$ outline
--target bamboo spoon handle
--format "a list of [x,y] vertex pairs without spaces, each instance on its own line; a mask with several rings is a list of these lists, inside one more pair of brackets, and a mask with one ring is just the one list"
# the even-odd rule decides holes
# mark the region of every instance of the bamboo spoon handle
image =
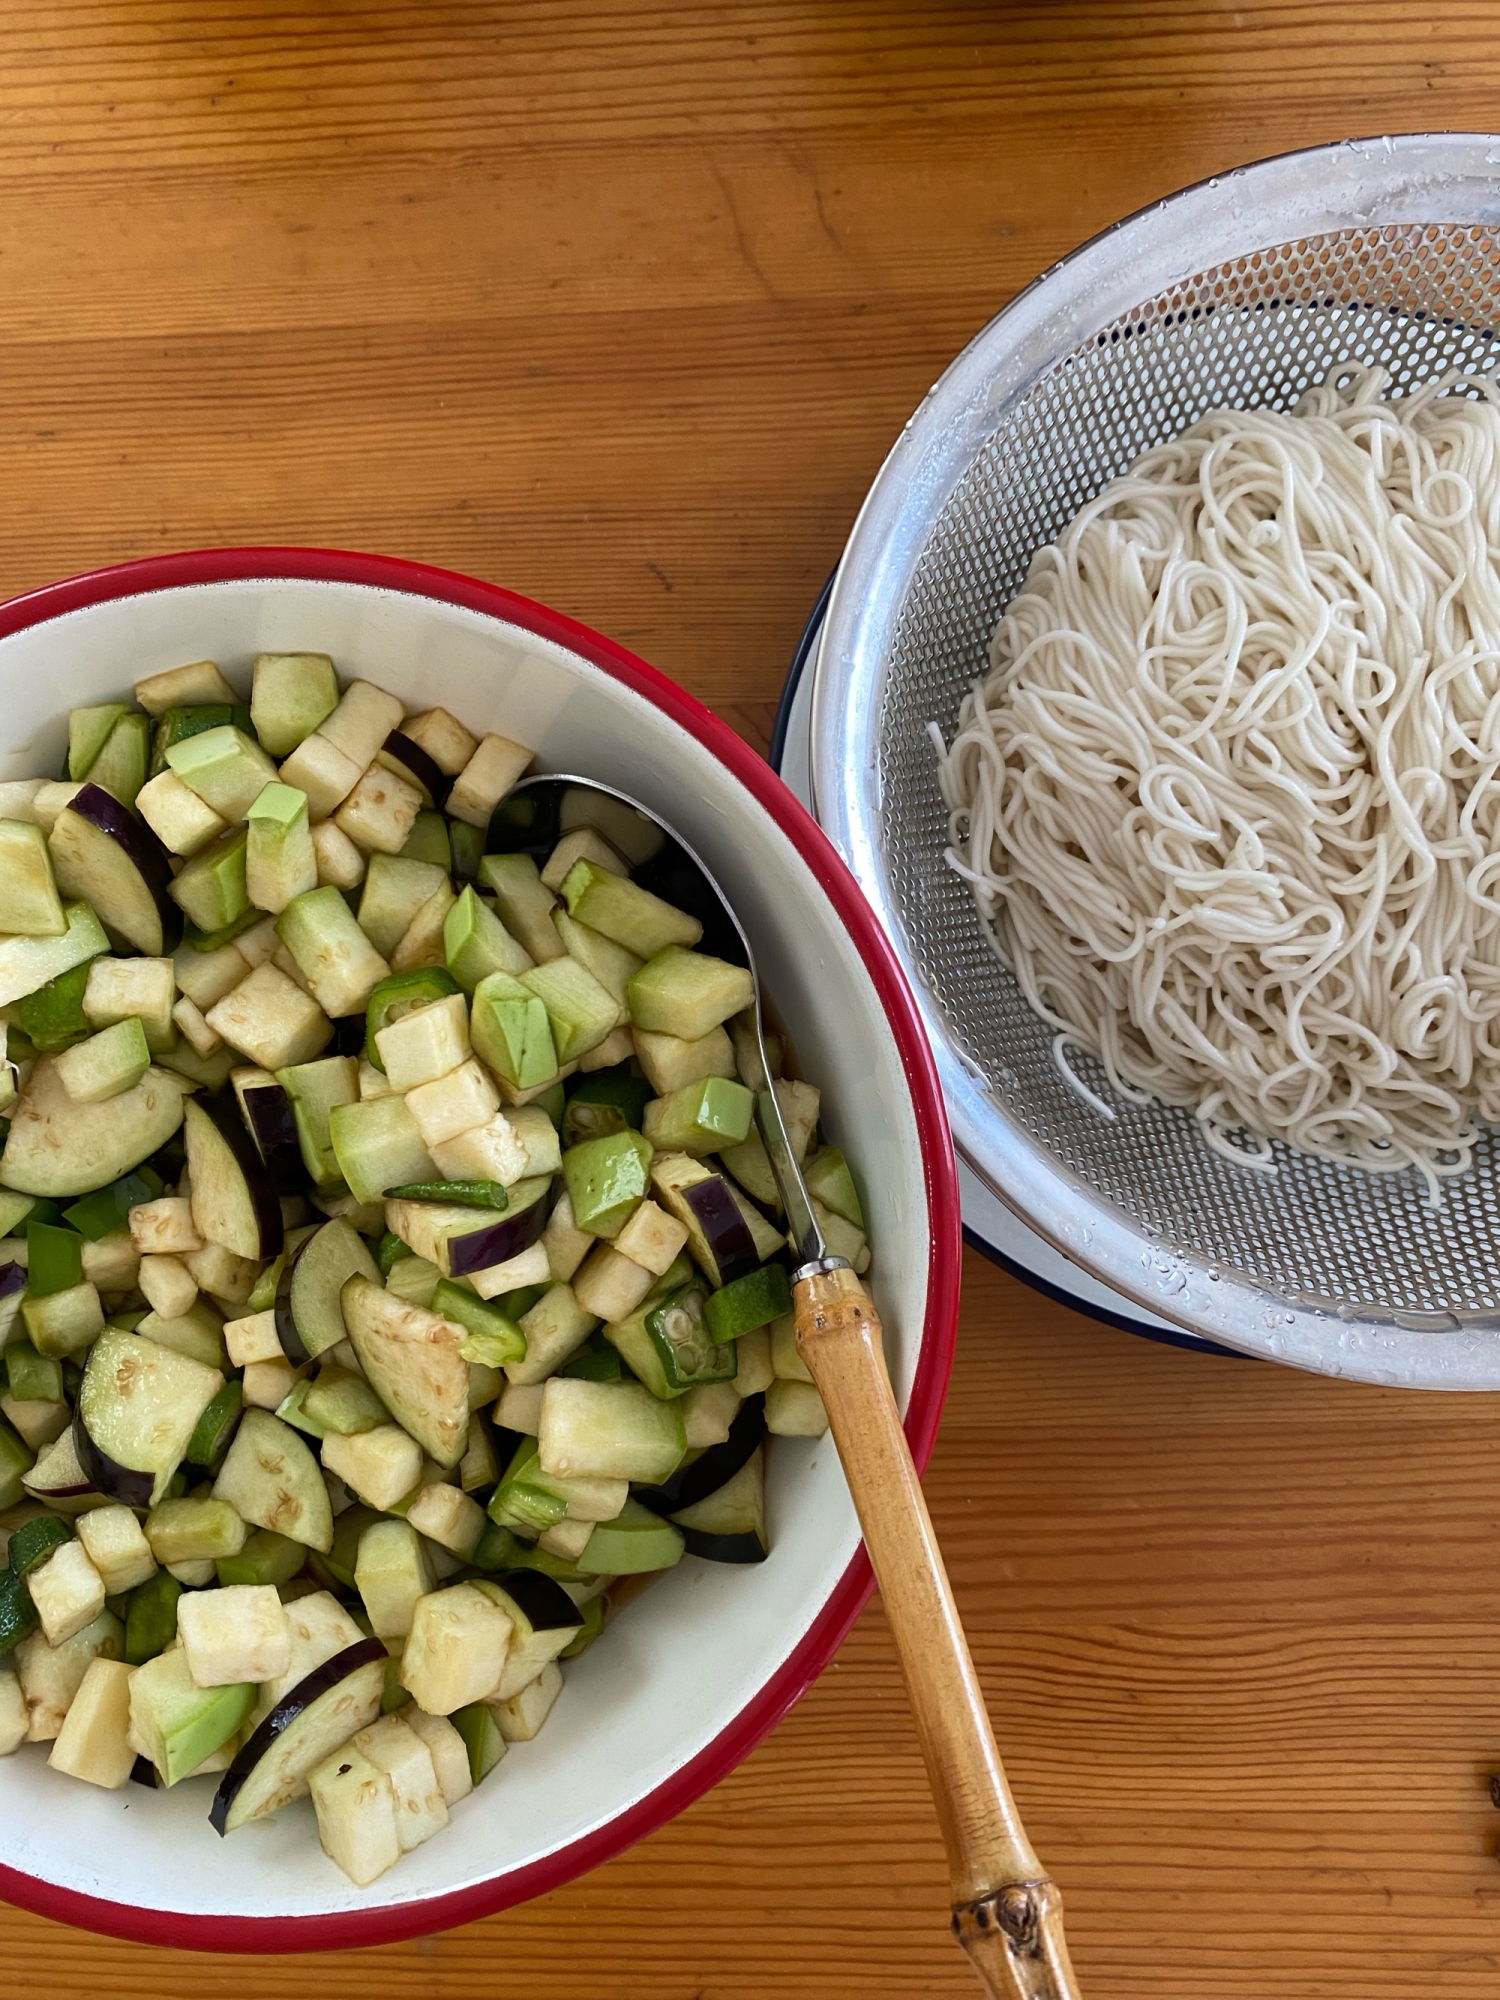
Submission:
[[852,1271],[844,1269],[812,1274],[797,1283],[795,1295],[797,1345],[825,1404],[895,1639],[946,1845],[954,1898],[953,1928],[992,2000],[1079,2000],[1063,1931],[1060,1893],[1031,1848],[1012,1798],[885,1367],[880,1320]]

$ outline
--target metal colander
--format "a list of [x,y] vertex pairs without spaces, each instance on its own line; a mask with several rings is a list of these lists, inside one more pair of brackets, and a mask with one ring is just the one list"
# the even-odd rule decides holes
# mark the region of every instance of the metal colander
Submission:
[[901,950],[932,1034],[960,1152],[1026,1221],[1099,1277],[1156,1312],[1224,1343],[1327,1371],[1423,1386],[1500,1388],[1500,1158],[1494,1134],[1480,1140],[1472,1173],[1448,1181],[1435,1211],[1416,1172],[1376,1176],[1276,1147],[1276,1176],[1239,1171],[1208,1149],[1187,1112],[1121,1101],[1090,1057],[1072,1054],[1079,1076],[1116,1107],[1106,1122],[1058,1076],[1047,1030],[990,949],[968,890],[942,860],[948,828],[927,723],[951,734],[964,693],[986,667],[992,629],[1038,547],[1141,453],[1220,406],[1287,408],[1343,359],[1382,364],[1401,393],[1457,363],[1484,369],[1500,358],[1500,138],[1440,136],[1367,141],[1280,158],[1204,184],[1123,223],[1058,265],[990,324],[930,393],[881,472],[852,535],[830,606],[813,698],[812,763],[817,809]]

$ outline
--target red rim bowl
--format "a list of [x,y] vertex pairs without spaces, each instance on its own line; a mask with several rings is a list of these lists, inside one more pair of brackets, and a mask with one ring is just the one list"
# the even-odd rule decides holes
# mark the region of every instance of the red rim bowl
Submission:
[[[110,566],[0,603],[0,639],[83,608],[164,589],[281,578],[374,587],[485,613],[562,646],[635,691],[699,741],[751,794],[795,846],[860,953],[878,994],[907,1078],[921,1140],[930,1245],[926,1315],[904,1427],[919,1471],[925,1469],[933,1448],[953,1360],[960,1285],[961,1225],[954,1157],[935,1066],[904,974],[857,885],[812,817],[766,763],[702,704],[630,651],[578,622],[506,589],[428,565],[389,557],[301,548],[244,548],[183,553]],[[457,1891],[400,1906],[318,1916],[248,1917],[190,1915],[138,1909],[36,1879],[0,1863],[0,1896],[19,1907],[75,1926],[147,1944],[220,1952],[279,1953],[371,1946],[450,1929],[546,1893],[607,1861],[669,1821],[733,1770],[782,1718],[827,1666],[871,1594],[874,1580],[862,1545],[795,1650],[712,1742],[647,1796],[589,1834],[529,1864]]]

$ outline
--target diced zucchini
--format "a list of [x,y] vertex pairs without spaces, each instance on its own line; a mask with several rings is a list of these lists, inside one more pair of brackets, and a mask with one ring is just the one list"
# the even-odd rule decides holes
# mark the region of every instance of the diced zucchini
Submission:
[[0,936],[0,1005],[7,1005],[36,992],[60,976],[109,951],[109,940],[89,904],[74,900],[62,906],[67,928],[62,936]]
[[653,1147],[641,1134],[628,1130],[571,1147],[562,1158],[562,1172],[578,1227],[606,1239],[616,1235],[649,1191]]
[[792,1300],[786,1271],[780,1264],[766,1264],[753,1272],[747,1273],[712,1294],[706,1302],[705,1315],[709,1334],[716,1343],[731,1343],[740,1336],[791,1312]]
[[195,1496],[164,1500],[152,1508],[144,1525],[154,1559],[165,1567],[198,1560],[216,1560],[236,1555],[243,1546],[249,1530],[234,1507],[221,1498]]
[[68,925],[57,889],[47,839],[36,824],[0,818],[0,933],[42,937],[66,936]]
[[852,1174],[843,1155],[836,1147],[829,1145],[822,1148],[805,1168],[805,1177],[809,1191],[828,1210],[838,1215],[863,1233],[865,1227],[862,1208]]
[[455,901],[444,919],[443,935],[445,964],[465,993],[473,993],[482,980],[497,972],[515,977],[532,968],[532,956],[507,930],[496,914],[479,897],[471,883]]
[[116,723],[129,712],[129,704],[122,702],[112,702],[98,705],[75,707],[69,712],[69,742],[67,775],[70,780],[81,782],[87,778]]
[[828,1427],[827,1413],[816,1387],[810,1383],[777,1378],[766,1391],[766,1428],[774,1435],[815,1438],[823,1435]]
[[101,1104],[137,1086],[150,1066],[151,1058],[143,1026],[137,1018],[124,1019],[60,1053],[56,1059],[57,1073],[70,1098],[76,1103]]
[[550,919],[556,903],[551,891],[542,886],[535,862],[526,854],[487,854],[479,865],[479,883],[495,892],[498,917],[537,965],[565,956],[565,948]]
[[570,916],[647,961],[669,946],[695,946],[702,935],[702,925],[697,919],[662,900],[629,879],[618,876],[588,860],[577,861],[561,886]]
[[377,1100],[335,1106],[330,1116],[330,1131],[335,1160],[350,1189],[361,1202],[379,1201],[389,1187],[439,1178],[438,1171],[403,1097],[395,1095]]
[[[420,861],[437,867],[446,875],[457,871],[449,826],[441,811],[420,811],[401,853],[403,858]],[[471,877],[474,871],[472,867],[468,872]]]
[[667,1034],[689,1041],[701,1039],[733,1015],[754,1004],[755,990],[753,976],[744,968],[710,956],[669,945],[652,956],[630,982],[628,998],[632,1020],[638,1028],[648,1033]]
[[261,745],[273,758],[285,758],[332,713],[339,701],[337,684],[332,659],[323,654],[264,654],[259,655],[254,663],[251,717]]
[[279,915],[297,897],[318,887],[317,857],[312,842],[306,794],[278,782],[268,783],[248,808],[248,840],[246,856],[247,893],[260,910]]
[[171,882],[170,894],[199,931],[210,937],[226,930],[250,914],[252,907],[247,884],[247,831],[242,827],[230,830],[192,856]]
[[167,750],[166,762],[186,786],[231,826],[243,822],[253,804],[266,787],[277,782],[276,768],[270,757],[252,738],[233,726],[226,724],[195,735]]
[[543,1002],[547,1010],[558,1062],[572,1062],[602,1043],[613,1030],[620,1017],[620,1002],[579,960],[566,955],[521,974],[519,983]]
[[753,1094],[741,1083],[714,1076],[689,1085],[666,1098],[654,1100],[645,1109],[643,1131],[659,1151],[704,1154],[742,1143],[750,1131],[753,1112]]
[[316,1187],[334,1184],[343,1177],[332,1146],[331,1117],[337,1107],[358,1102],[358,1064],[352,1056],[338,1055],[283,1068],[275,1076],[290,1101],[303,1163]]
[[575,1565],[584,1575],[619,1576],[647,1573],[673,1567],[685,1551],[682,1531],[631,1499],[615,1520],[598,1524]]

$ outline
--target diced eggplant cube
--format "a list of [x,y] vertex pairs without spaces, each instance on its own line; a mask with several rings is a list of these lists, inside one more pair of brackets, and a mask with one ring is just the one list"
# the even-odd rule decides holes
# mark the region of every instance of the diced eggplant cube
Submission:
[[554,1660],[547,1663],[530,1683],[516,1694],[503,1701],[489,1704],[506,1742],[521,1742],[533,1740],[549,1716],[563,1687],[563,1674]]
[[357,1887],[368,1887],[400,1859],[402,1851],[398,1828],[395,1791],[391,1776],[347,1743],[309,1773],[308,1788],[316,1811],[320,1840],[325,1852]]
[[235,942],[207,952],[201,952],[185,942],[175,954],[172,963],[175,985],[206,1013],[244,980],[251,968]]
[[552,1275],[545,1244],[539,1239],[529,1247],[502,1263],[469,1273],[470,1281],[481,1298],[492,1299],[525,1286],[547,1283]]
[[413,1703],[401,1711],[401,1719],[427,1746],[444,1799],[450,1808],[471,1794],[474,1785],[469,1756],[463,1737],[446,1717],[433,1716]]
[[400,1678],[419,1706],[431,1714],[444,1715],[494,1694],[503,1676],[515,1625],[503,1610],[471,1584],[460,1584],[425,1595],[415,1607],[412,1628],[403,1650]]
[[845,1257],[858,1276],[869,1269],[870,1255],[865,1234],[844,1217],[833,1212],[813,1197],[811,1203],[812,1209],[827,1242],[830,1254]]
[[355,762],[361,772],[373,763],[387,736],[402,727],[404,709],[398,698],[368,681],[356,680],[349,684],[336,708],[318,728],[318,736],[333,744]]
[[632,1035],[634,1049],[647,1079],[661,1098],[707,1077],[735,1078],[736,1068],[731,1038],[721,1025],[698,1039],[686,1040],[671,1034],[653,1034],[636,1026]]
[[221,1036],[209,1026],[203,1013],[188,996],[182,995],[172,1010],[172,1020],[197,1054],[206,1058],[216,1053],[223,1045]]
[[35,809],[35,800],[46,781],[38,779],[0,781],[0,818],[40,825]]
[[338,705],[339,695],[333,663],[329,655],[304,653],[283,654],[263,653],[254,662],[250,717],[262,746],[273,758],[284,758],[325,721]]
[[201,1560],[215,1561],[237,1555],[246,1540],[247,1526],[234,1507],[223,1499],[196,1494],[191,1497],[164,1500],[152,1508],[145,1523],[145,1532],[155,1560],[165,1566]]
[[429,1748],[400,1713],[385,1716],[355,1733],[350,1746],[390,1776],[395,1793],[398,1834],[403,1852],[409,1852],[446,1826],[449,1818],[447,1804]]
[[799,1080],[779,1078],[773,1082],[773,1088],[794,1156],[800,1164],[805,1157],[818,1121],[821,1094],[818,1089]]
[[341,891],[356,888],[364,878],[366,870],[366,858],[336,823],[330,819],[319,823],[311,829],[317,872],[318,887],[335,887]]
[[68,929],[58,891],[46,837],[36,823],[0,818],[0,933],[39,936],[63,936]]
[[137,1753],[130,1739],[130,1691],[133,1669],[122,1662],[97,1657],[91,1661],[59,1731],[48,1759],[48,1767],[106,1789],[118,1789],[129,1781]]
[[296,1431],[261,1409],[246,1409],[213,1487],[214,1497],[226,1501],[250,1525],[271,1530],[326,1554],[332,1546],[332,1515],[327,1491],[316,1459]]
[[816,1387],[809,1382],[792,1381],[779,1378],[771,1383],[766,1392],[765,1412],[767,1429],[774,1435],[815,1438],[823,1436],[828,1427],[827,1413]]
[[239,698],[216,664],[209,660],[201,660],[145,677],[134,685],[134,697],[137,704],[153,717],[160,717],[173,708],[198,705],[235,704]]
[[642,1302],[654,1282],[653,1275],[608,1243],[598,1243],[572,1280],[575,1297],[583,1308],[608,1324],[624,1319]]
[[174,770],[166,769],[143,786],[136,799],[136,810],[169,853],[185,857],[192,856],[228,830],[228,822],[184,783]]
[[122,1651],[124,1632],[120,1620],[104,1610],[93,1621],[62,1644],[52,1647],[41,1630],[22,1641],[15,1651],[15,1666],[27,1711],[27,1740],[34,1742],[55,1740],[92,1661],[98,1657],[118,1659]]
[[443,1178],[457,1180],[491,1180],[508,1187],[540,1170],[533,1167],[526,1147],[509,1118],[497,1111],[486,1123],[431,1147],[433,1160]]
[[478,739],[445,709],[435,708],[404,721],[401,726],[404,734],[424,750],[445,776],[454,777],[469,763],[479,747]]
[[398,1018],[377,1032],[375,1040],[391,1090],[404,1093],[447,1076],[467,1061],[471,1052],[467,1005],[462,994],[453,994]]
[[675,1402],[662,1402],[640,1383],[605,1383],[555,1376],[545,1385],[539,1441],[542,1470],[563,1479],[571,1476],[622,1479],[649,1484],[665,1479],[675,1470],[686,1448],[682,1416]]
[[299,1378],[291,1363],[284,1358],[273,1358],[245,1365],[242,1378],[243,1401],[246,1407],[276,1414],[296,1387]]
[[537,1436],[540,1429],[541,1409],[544,1389],[542,1384],[524,1385],[508,1382],[495,1407],[495,1421],[505,1428],[524,1435]]
[[201,1688],[265,1682],[289,1672],[291,1661],[290,1627],[275,1585],[233,1585],[185,1595],[178,1601],[178,1631],[194,1684]]
[[506,1365],[507,1379],[513,1384],[525,1386],[541,1383],[579,1348],[598,1325],[598,1317],[584,1310],[568,1282],[557,1282],[521,1317],[520,1324],[528,1342],[524,1359]]
[[79,1516],[77,1526],[79,1540],[99,1574],[108,1596],[119,1596],[149,1580],[158,1566],[135,1512],[127,1506],[116,1504],[94,1509]]
[[253,1364],[281,1360],[285,1358],[277,1331],[275,1309],[267,1309],[259,1313],[229,1321],[224,1325],[223,1334],[229,1360],[234,1367],[243,1368]]
[[359,1102],[372,1102],[399,1094],[390,1083],[388,1075],[377,1069],[368,1060],[360,1059],[357,1073],[357,1096]]
[[82,1104],[102,1104],[136,1087],[151,1066],[151,1054],[141,1022],[134,1017],[121,1021],[60,1052],[55,1059],[56,1073],[72,1101]]
[[466,1562],[471,1558],[487,1523],[484,1511],[459,1488],[443,1484],[433,1484],[421,1492],[408,1510],[407,1521],[421,1534]]
[[26,1297],[22,1304],[22,1315],[32,1344],[43,1354],[58,1359],[79,1352],[91,1345],[104,1330],[105,1319],[98,1291],[93,1282],[85,1282],[42,1298]]
[[630,1060],[635,1052],[631,1030],[624,1025],[616,1029],[600,1044],[579,1058],[577,1066],[581,1073],[587,1074],[600,1069],[614,1068]]
[[456,778],[448,797],[446,808],[449,816],[480,828],[486,828],[497,804],[516,784],[534,758],[533,750],[493,733],[485,736]]
[[591,861],[606,871],[623,877],[629,874],[629,866],[604,836],[591,826],[581,826],[563,835],[541,871],[541,880],[548,889],[559,891],[572,866],[581,859]]
[[448,1074],[407,1092],[406,1103],[425,1144],[430,1149],[488,1122],[499,1109],[499,1097],[494,1085],[478,1062],[471,1058]]
[[538,1545],[549,1553],[574,1563],[583,1552],[592,1536],[595,1524],[584,1520],[565,1519],[539,1535]]
[[398,855],[404,846],[422,806],[421,792],[392,772],[372,762],[334,815],[335,824],[362,850]]
[[378,952],[389,959],[419,911],[448,881],[446,870],[434,864],[401,855],[374,853],[370,857],[358,911],[358,922]]
[[266,963],[255,970],[207,1012],[207,1023],[230,1046],[263,1068],[271,1071],[312,1061],[328,1043],[334,1031],[322,1007],[276,967]]
[[[409,1520],[385,1519],[371,1522],[360,1534],[355,1567],[355,1581],[375,1635],[383,1639],[404,1639],[410,1631],[417,1603],[434,1589],[434,1578],[421,1536]],[[397,1498],[412,1490],[409,1484]],[[435,1487],[427,1490],[452,1490]]]
[[557,1199],[542,1239],[548,1255],[550,1273],[555,1280],[566,1283],[571,1279],[597,1240],[593,1235],[577,1228],[570,1197],[565,1189]]
[[137,1275],[137,1285],[152,1310],[167,1319],[180,1318],[190,1311],[199,1294],[199,1284],[178,1256],[150,1254],[141,1258]]
[[362,1012],[375,985],[389,974],[389,968],[360,929],[340,891],[322,887],[296,898],[278,918],[277,931],[301,968],[320,1006],[332,1018]]
[[172,1015],[177,986],[172,960],[160,957],[120,959],[104,956],[91,962],[83,1000],[83,1011],[92,1028],[103,1029],[132,1018],[140,1020],[149,1049],[156,1053],[170,1046],[174,1038]]
[[184,1257],[183,1263],[201,1289],[232,1305],[247,1303],[253,1290],[259,1267],[256,1260],[239,1254],[218,1243],[206,1243],[203,1248]]
[[450,884],[445,880],[418,910],[391,955],[392,971],[409,971],[444,965],[446,954],[445,929],[447,917],[456,904],[457,898]]
[[775,1378],[771,1355],[771,1334],[769,1328],[760,1328],[739,1337],[736,1343],[737,1372],[731,1384],[741,1399],[764,1392]]
[[80,1540],[66,1541],[27,1576],[27,1585],[48,1645],[58,1648],[91,1624],[105,1609],[106,1586]]
[[702,1450],[727,1441],[741,1399],[731,1382],[701,1384],[689,1389],[680,1401],[688,1450]]
[[8,1756],[14,1753],[28,1737],[28,1719],[26,1703],[18,1674],[10,1669],[0,1669],[0,1756]]
[[310,815],[315,820],[327,819],[355,787],[365,767],[328,738],[320,729],[304,739],[282,763],[280,769],[280,781],[304,792],[308,796]]
[[667,1213],[653,1201],[644,1200],[613,1240],[615,1249],[655,1277],[660,1277],[667,1271],[688,1242],[688,1228],[680,1219]]
[[322,1440],[321,1461],[369,1506],[385,1511],[415,1489],[421,1477],[422,1457],[421,1447],[401,1426],[392,1423],[364,1432],[342,1437],[331,1433]]

